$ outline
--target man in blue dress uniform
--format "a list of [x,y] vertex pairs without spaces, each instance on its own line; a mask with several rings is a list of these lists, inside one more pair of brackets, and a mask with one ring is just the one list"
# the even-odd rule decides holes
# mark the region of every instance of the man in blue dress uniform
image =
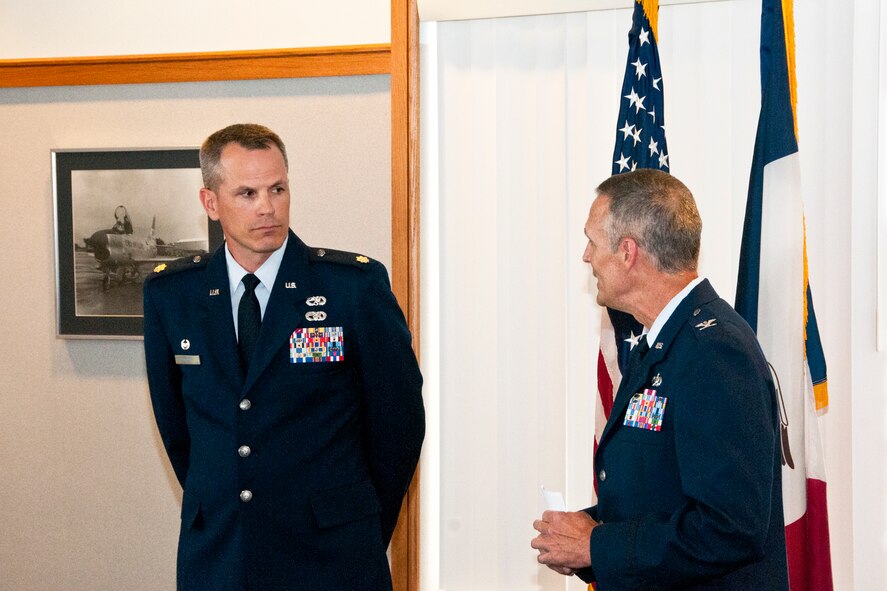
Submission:
[[561,573],[597,582],[598,591],[679,589],[686,590],[788,590],[781,484],[781,461],[777,399],[770,370],[750,326],[696,273],[702,223],[690,191],[676,178],[657,170],[640,170],[611,177],[599,186],[585,228],[588,242],[583,258],[597,278],[598,303],[632,314],[646,329],[633,349],[594,459],[599,504],[579,512],[546,512],[533,524],[539,534],[530,544],[539,551],[538,561]]
[[422,381],[403,314],[393,296],[384,266],[364,256],[307,246],[289,229],[290,192],[285,148],[278,135],[263,126],[240,123],[211,134],[199,153],[205,185],[199,196],[209,218],[220,221],[226,241],[215,253],[158,266],[145,284],[144,301],[146,363],[152,402],[160,434],[176,475],[184,490],[177,572],[179,590],[387,590],[392,588],[386,553],[404,495],[416,467],[424,434]]

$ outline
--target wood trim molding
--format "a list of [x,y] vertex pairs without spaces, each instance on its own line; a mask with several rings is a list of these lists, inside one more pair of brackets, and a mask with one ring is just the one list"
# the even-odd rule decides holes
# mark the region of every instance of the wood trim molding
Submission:
[[[417,0],[391,0],[391,41],[392,195],[392,277],[393,289],[403,308],[413,337],[413,345],[418,357],[420,336],[419,277],[419,49],[418,38],[419,26]],[[391,544],[393,591],[419,591],[419,469],[416,473],[404,500],[399,523]]]
[[384,74],[389,74],[391,66],[391,49],[389,44],[374,44],[309,48],[199,53],[155,54],[93,57],[0,60],[0,87],[21,87],[185,82]]

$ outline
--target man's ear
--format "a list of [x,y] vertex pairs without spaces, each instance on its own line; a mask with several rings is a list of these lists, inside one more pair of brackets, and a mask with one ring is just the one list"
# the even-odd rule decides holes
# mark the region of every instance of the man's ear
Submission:
[[199,195],[201,203],[207,215],[212,221],[219,221],[218,206],[218,197],[213,191],[207,188],[201,188]]
[[631,268],[637,261],[639,254],[639,248],[636,241],[632,238],[626,237],[621,240],[619,246],[619,252],[623,259],[623,263],[627,268]]

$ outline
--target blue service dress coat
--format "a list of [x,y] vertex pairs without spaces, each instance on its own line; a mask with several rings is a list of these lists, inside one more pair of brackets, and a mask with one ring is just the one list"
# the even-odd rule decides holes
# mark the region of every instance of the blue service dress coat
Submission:
[[788,590],[781,482],[781,459],[778,403],[769,367],[750,327],[725,301],[719,298],[707,280],[702,282],[681,302],[644,357],[631,358],[595,456],[595,474],[598,490],[598,504],[586,510],[600,525],[593,530],[590,541],[591,567],[578,573],[585,581],[596,580],[599,591],[656,590]]
[[386,590],[392,588],[386,552],[405,493],[417,463],[424,434],[422,382],[405,319],[391,291],[384,265],[354,254],[308,247],[291,232],[263,320],[255,355],[245,376],[239,365],[224,248],[212,255],[179,261],[147,278],[144,289],[145,349],[150,392],[159,432],[176,475],[184,490],[177,568],[179,590]]

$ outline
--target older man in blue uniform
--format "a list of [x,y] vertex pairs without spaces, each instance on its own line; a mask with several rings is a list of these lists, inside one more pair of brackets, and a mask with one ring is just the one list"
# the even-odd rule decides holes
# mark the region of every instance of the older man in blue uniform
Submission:
[[599,504],[579,512],[546,512],[533,525],[540,533],[532,542],[540,562],[565,575],[577,574],[587,581],[596,581],[598,591],[678,589],[685,590],[788,590],[781,484],[781,462],[777,401],[770,370],[751,329],[696,271],[702,225],[691,193],[680,181],[661,171],[640,170],[612,177],[600,185],[585,227],[588,242],[583,258],[597,278],[598,303],[630,313],[646,327],[643,335],[632,353],[594,459]]
[[175,473],[184,490],[177,572],[179,590],[391,590],[386,552],[404,495],[417,463],[425,428],[420,376],[404,317],[393,296],[384,266],[364,256],[307,246],[289,229],[290,190],[285,146],[277,135],[263,126],[242,123],[216,132],[204,142],[200,154],[204,185],[199,196],[209,218],[220,221],[226,241],[214,254],[159,266],[145,284],[144,305],[147,373],[157,425]]

